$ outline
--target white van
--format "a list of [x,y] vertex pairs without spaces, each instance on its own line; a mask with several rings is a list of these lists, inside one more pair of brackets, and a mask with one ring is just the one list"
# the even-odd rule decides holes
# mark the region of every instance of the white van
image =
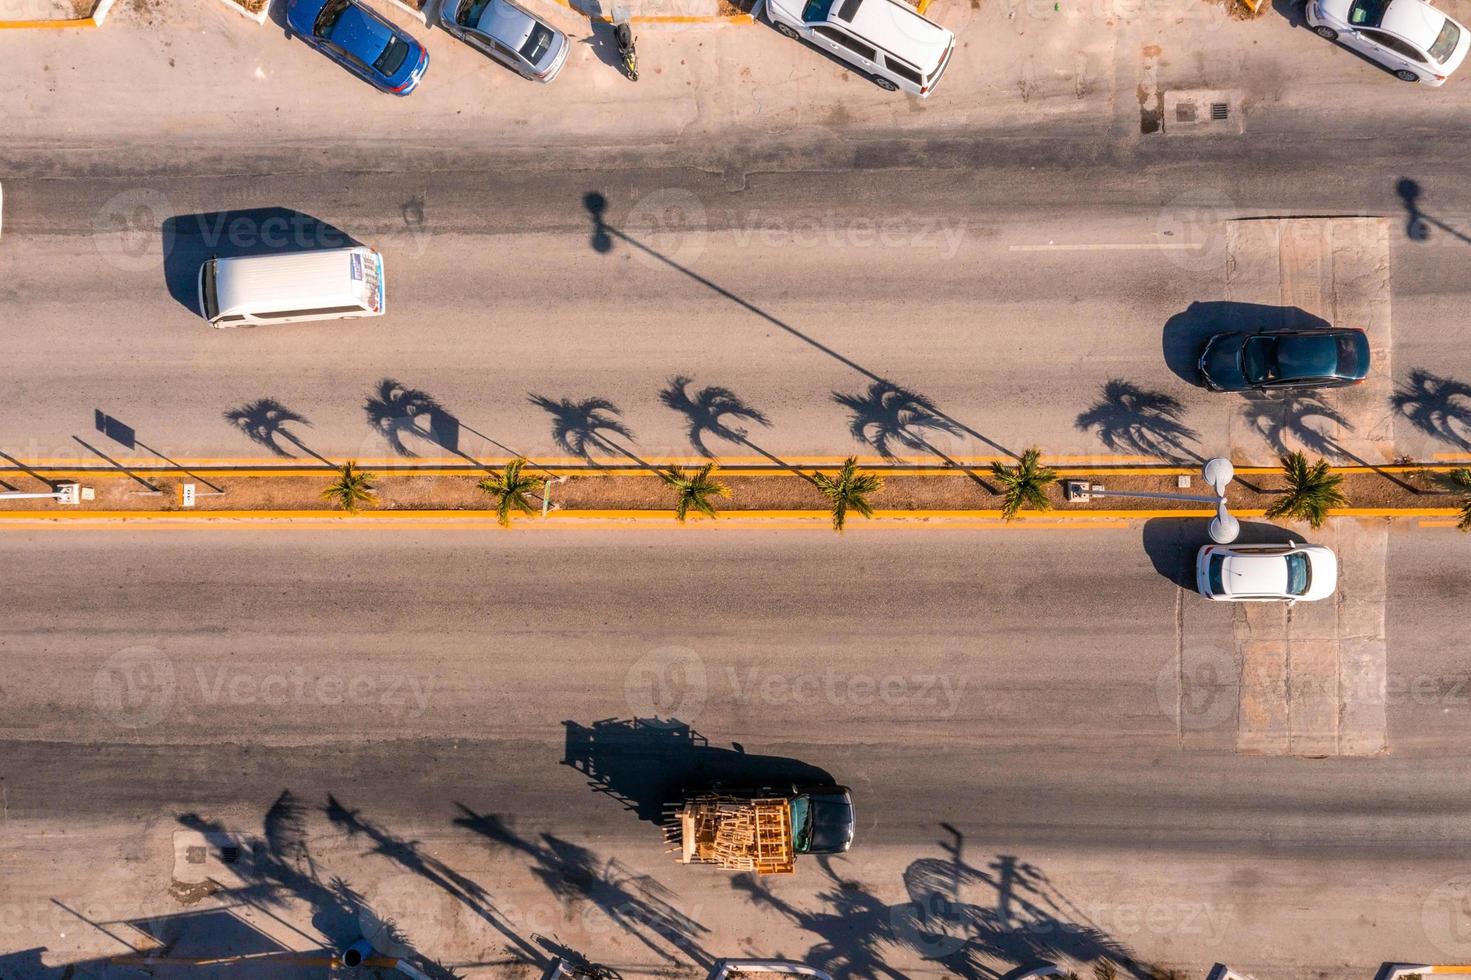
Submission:
[[889,91],[900,90],[924,98],[933,91],[948,65],[954,49],[954,34],[899,0],[767,0],[766,11],[777,31],[789,37],[804,39],[865,72],[879,87]]
[[200,312],[216,328],[329,319],[380,316],[386,309],[383,257],[365,245],[345,248],[284,254],[214,258],[202,264],[198,282]]

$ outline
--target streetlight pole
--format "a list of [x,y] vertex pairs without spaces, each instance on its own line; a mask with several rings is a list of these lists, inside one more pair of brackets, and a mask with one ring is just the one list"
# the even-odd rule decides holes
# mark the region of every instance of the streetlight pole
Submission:
[[1216,505],[1216,517],[1211,520],[1207,532],[1216,544],[1226,544],[1235,540],[1239,533],[1239,521],[1229,513],[1226,492],[1229,484],[1234,476],[1234,469],[1230,461],[1222,456],[1207,460],[1202,469],[1202,476],[1215,492],[1214,496],[1176,494],[1148,491],[1109,491],[1098,485],[1091,485],[1085,480],[1069,480],[1065,485],[1065,499],[1070,502],[1085,502],[1093,496],[1128,497],[1202,502]]

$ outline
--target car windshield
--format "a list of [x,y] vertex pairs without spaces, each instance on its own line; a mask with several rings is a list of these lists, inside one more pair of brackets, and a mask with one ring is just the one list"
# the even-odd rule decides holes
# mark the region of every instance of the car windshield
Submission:
[[391,36],[386,46],[374,63],[374,67],[384,75],[390,76],[399,70],[409,52],[409,45],[403,40],[396,36]]
[[804,794],[798,796],[791,801],[791,820],[794,850],[799,853],[806,853],[810,845],[811,831],[811,801],[808,795]]
[[1241,357],[1242,361],[1242,370],[1248,382],[1255,384],[1270,380],[1275,376],[1277,339],[1272,337],[1256,336],[1248,339],[1243,346]]
[[1293,553],[1286,556],[1288,580],[1287,585],[1287,592],[1292,595],[1302,595],[1306,593],[1310,584],[1310,565],[1308,557],[1301,553]]
[[348,6],[348,0],[328,0],[317,16],[313,30],[315,35],[321,37],[328,37],[332,28]]
[[1447,18],[1445,23],[1429,51],[1430,55],[1439,62],[1445,63],[1454,51],[1460,39],[1461,31],[1457,24]]
[[532,65],[538,64],[549,48],[553,39],[553,34],[550,28],[538,23],[533,28],[529,36],[519,51],[521,56]]
[[1360,354],[1359,347],[1353,336],[1339,336],[1337,340],[1337,368],[1335,373],[1342,377],[1360,377],[1364,372],[1364,366],[1360,364]]
[[833,0],[810,0],[803,9],[802,20],[807,23],[815,23],[827,21]]
[[460,25],[473,27],[477,25],[485,9],[489,4],[491,0],[463,0],[457,11],[456,20]]
[[1225,556],[1219,554],[1211,555],[1208,568],[1209,586],[1212,595],[1224,595],[1224,572]]
[[1354,0],[1349,10],[1348,20],[1351,25],[1358,27],[1378,27],[1381,23],[1389,5],[1390,0]]

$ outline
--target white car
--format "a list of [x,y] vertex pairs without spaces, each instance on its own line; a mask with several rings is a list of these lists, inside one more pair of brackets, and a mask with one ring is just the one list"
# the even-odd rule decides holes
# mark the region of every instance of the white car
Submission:
[[1198,591],[1205,597],[1220,601],[1314,601],[1332,596],[1336,589],[1338,569],[1337,557],[1327,547],[1290,542],[1286,545],[1207,545],[1198,552],[1196,573]]
[[776,30],[789,37],[803,39],[864,71],[879,87],[889,91],[901,90],[920,97],[927,97],[938,83],[954,51],[954,33],[929,20],[900,0],[767,0],[766,11]]
[[1471,46],[1471,34],[1460,24],[1423,0],[1307,0],[1306,21],[1323,38],[1337,41],[1386,67],[1402,80],[1437,87],[1443,84],[1462,62]]

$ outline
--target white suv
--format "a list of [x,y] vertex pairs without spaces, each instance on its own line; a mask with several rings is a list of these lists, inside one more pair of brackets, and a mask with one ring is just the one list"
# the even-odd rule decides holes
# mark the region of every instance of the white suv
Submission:
[[923,98],[933,90],[947,66],[954,48],[954,34],[924,17],[900,0],[768,0],[766,10],[776,30],[792,38],[803,38],[867,73],[879,87],[892,91],[900,89]]
[[1463,61],[1471,44],[1471,36],[1464,27],[1423,0],[1307,0],[1306,20],[1316,33],[1329,40],[1335,40],[1383,65],[1401,79],[1434,87],[1442,85]]

